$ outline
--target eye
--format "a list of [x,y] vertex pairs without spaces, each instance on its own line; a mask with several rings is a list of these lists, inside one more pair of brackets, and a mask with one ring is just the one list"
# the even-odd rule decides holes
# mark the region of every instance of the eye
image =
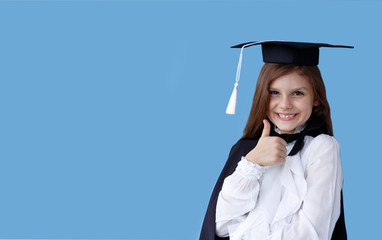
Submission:
[[269,93],[271,95],[276,95],[280,93],[274,90],[270,90]]
[[303,96],[304,94],[304,93],[300,91],[296,91],[292,94],[295,96]]

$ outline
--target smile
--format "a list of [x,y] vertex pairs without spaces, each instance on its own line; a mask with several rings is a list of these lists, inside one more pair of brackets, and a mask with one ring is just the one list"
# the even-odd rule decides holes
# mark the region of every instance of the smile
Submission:
[[289,121],[295,119],[298,114],[286,114],[276,113],[276,116],[280,119],[285,121]]

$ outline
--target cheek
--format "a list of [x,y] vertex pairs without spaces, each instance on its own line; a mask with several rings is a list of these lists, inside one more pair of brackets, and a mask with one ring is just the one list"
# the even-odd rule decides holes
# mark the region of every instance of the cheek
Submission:
[[272,114],[275,110],[277,106],[277,105],[276,101],[272,101],[270,100],[268,104],[268,105],[267,109],[266,114],[268,118],[269,119],[273,121],[274,115]]
[[310,116],[312,112],[313,108],[313,103],[309,102],[300,106],[302,107],[300,108],[304,113],[305,111],[305,114]]
[[276,105],[274,100],[270,99],[268,105],[267,112],[270,112],[275,106]]

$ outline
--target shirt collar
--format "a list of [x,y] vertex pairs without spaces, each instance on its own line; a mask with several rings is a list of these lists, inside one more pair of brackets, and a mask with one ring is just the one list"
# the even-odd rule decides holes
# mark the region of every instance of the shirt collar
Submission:
[[[298,126],[295,130],[294,134],[299,133],[304,130],[305,126],[306,128],[306,122],[305,124]],[[281,134],[281,132],[277,127],[275,124],[274,128],[275,132],[279,134]]]

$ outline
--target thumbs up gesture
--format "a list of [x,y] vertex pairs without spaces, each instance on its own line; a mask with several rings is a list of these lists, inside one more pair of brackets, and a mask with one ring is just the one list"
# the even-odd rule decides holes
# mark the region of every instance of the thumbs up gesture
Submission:
[[261,136],[255,148],[250,151],[245,157],[247,160],[260,165],[261,166],[268,166],[273,165],[280,164],[284,163],[287,155],[287,151],[286,147],[288,143],[280,137],[270,136],[270,129],[271,127],[268,121],[264,119],[263,121],[264,125],[263,131]]

